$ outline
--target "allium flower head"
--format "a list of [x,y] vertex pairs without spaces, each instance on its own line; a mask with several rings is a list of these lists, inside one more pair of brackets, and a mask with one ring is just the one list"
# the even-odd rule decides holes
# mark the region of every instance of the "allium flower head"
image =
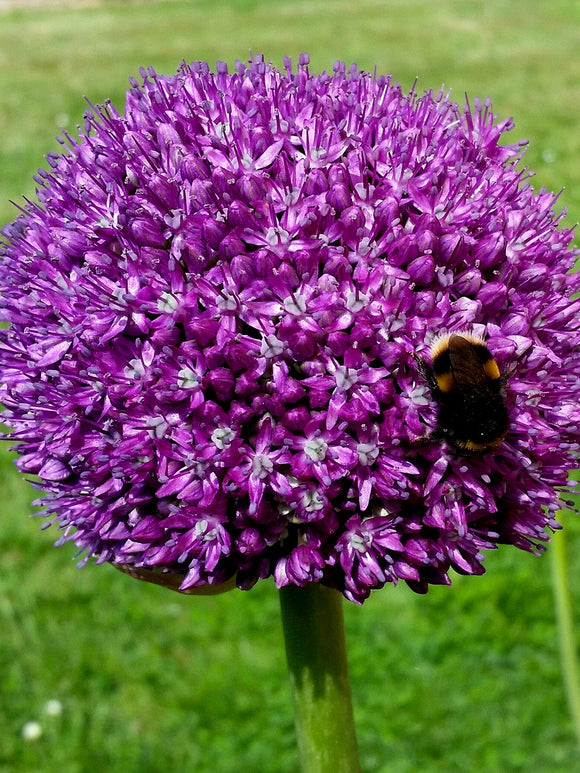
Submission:
[[[442,93],[406,94],[388,77],[375,77],[337,63],[332,74],[311,75],[303,56],[296,71],[280,71],[260,59],[211,72],[205,63],[184,64],[173,78],[144,72],[142,85],[133,80],[122,116],[109,104],[89,111],[79,139],[66,138],[62,155],[49,156],[50,170],[39,175],[38,199],[6,230],[0,269],[1,317],[11,325],[0,333],[1,397],[22,472],[37,476],[46,513],[85,554],[142,576],[165,579],[187,590],[230,582],[247,589],[259,579],[274,575],[277,585],[323,582],[359,603],[374,589],[403,578],[415,591],[449,581],[448,572],[482,573],[482,551],[504,543],[537,551],[546,537],[579,447],[580,278],[570,273],[576,254],[549,192],[534,192],[518,164],[523,144],[500,144],[512,122],[497,123],[488,103],[461,108]],[[503,373],[510,424],[506,438],[488,454],[464,455],[433,434],[438,410],[419,363],[436,334],[465,330],[484,339]]]

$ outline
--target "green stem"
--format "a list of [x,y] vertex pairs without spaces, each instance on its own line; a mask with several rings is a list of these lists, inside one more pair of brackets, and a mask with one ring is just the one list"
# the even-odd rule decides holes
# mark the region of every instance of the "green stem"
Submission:
[[554,534],[553,543],[551,550],[553,574],[553,582],[560,647],[561,667],[572,720],[578,744],[580,745],[580,685],[573,617],[573,608],[571,598],[567,562],[565,529]]
[[293,699],[295,722],[302,773],[360,773],[346,652],[342,603],[342,597],[336,590],[314,583],[305,587],[287,586],[280,590],[281,607],[287,658]]

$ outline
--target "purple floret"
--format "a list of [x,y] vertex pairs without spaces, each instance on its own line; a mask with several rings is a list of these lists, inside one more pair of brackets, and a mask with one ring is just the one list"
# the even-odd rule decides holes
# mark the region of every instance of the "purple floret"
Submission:
[[[0,318],[11,324],[0,332],[0,396],[21,472],[37,476],[46,515],[64,531],[60,542],[73,541],[87,558],[178,579],[182,591],[234,580],[241,589],[272,575],[278,586],[322,582],[360,604],[374,588],[402,579],[421,593],[432,583],[449,583],[449,570],[481,575],[483,551],[504,543],[539,552],[555,520],[570,469],[576,466],[580,439],[580,277],[571,272],[577,256],[551,193],[534,192],[519,165],[523,144],[499,144],[512,121],[497,123],[488,103],[461,108],[442,93],[406,94],[388,77],[377,77],[337,63],[332,74],[311,75],[304,56],[296,72],[279,70],[258,58],[229,72],[222,62],[213,74],[205,63],[184,64],[172,78],[144,71],[142,86],[133,80],[122,116],[110,104],[92,109],[78,141],[69,137],[62,154],[49,157],[50,171],[39,173],[38,199],[6,230],[0,253]],[[484,338],[503,374],[511,428],[497,449],[467,457],[434,436],[437,408],[417,357],[425,356],[435,335],[464,330]]]

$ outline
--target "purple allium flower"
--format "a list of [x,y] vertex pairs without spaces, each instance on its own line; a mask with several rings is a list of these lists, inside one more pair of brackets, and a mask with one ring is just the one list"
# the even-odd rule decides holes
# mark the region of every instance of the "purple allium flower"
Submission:
[[[174,78],[143,72],[143,85],[133,81],[122,116],[109,104],[87,113],[84,131],[40,172],[38,198],[5,232],[0,274],[1,317],[11,325],[0,333],[1,396],[22,472],[38,476],[47,513],[85,555],[187,591],[234,581],[242,589],[273,575],[278,585],[322,582],[359,603],[381,585],[402,579],[423,593],[430,583],[449,583],[448,571],[482,574],[482,551],[506,542],[536,552],[546,538],[580,446],[580,301],[571,231],[561,226],[553,194],[533,191],[518,163],[523,144],[499,144],[512,122],[496,123],[488,103],[461,108],[442,93],[406,94],[388,77],[374,77],[337,63],[332,74],[310,75],[303,56],[296,73],[278,70],[260,59],[211,72],[205,63],[184,64]],[[510,429],[498,448],[468,457],[431,435],[438,411],[418,361],[438,333],[465,330],[484,338],[505,377]]]

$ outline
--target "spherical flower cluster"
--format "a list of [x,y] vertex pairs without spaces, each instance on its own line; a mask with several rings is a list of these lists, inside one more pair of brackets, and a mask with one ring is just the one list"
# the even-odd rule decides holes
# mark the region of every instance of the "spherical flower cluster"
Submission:
[[[448,571],[482,574],[482,551],[504,543],[535,551],[546,538],[580,445],[580,306],[572,236],[554,212],[555,196],[533,190],[518,164],[523,144],[499,144],[512,122],[497,123],[488,103],[461,108],[442,93],[406,94],[388,77],[376,77],[337,63],[332,74],[310,75],[304,55],[296,72],[277,69],[258,58],[229,72],[222,62],[213,74],[205,63],[184,64],[173,78],[144,71],[142,85],[133,80],[122,116],[110,104],[90,110],[78,141],[67,136],[62,154],[49,157],[50,171],[40,173],[38,197],[4,233],[0,270],[1,318],[11,324],[0,333],[1,398],[22,472],[37,476],[45,511],[84,555],[187,590],[230,582],[249,589],[258,579],[273,576],[278,586],[320,582],[361,603],[373,589],[403,579],[418,592],[449,580]],[[487,453],[465,456],[436,434],[437,406],[421,365],[434,335],[465,330],[484,338],[503,374],[510,425],[504,441]]]

